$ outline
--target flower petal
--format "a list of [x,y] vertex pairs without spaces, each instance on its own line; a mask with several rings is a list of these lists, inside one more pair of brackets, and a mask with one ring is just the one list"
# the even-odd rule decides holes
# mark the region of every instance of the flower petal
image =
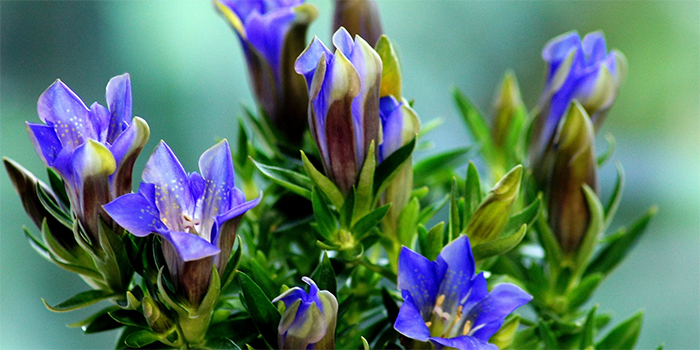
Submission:
[[145,182],[155,184],[155,189],[156,205],[161,215],[161,219],[168,228],[174,231],[183,231],[185,230],[182,220],[182,215],[187,215],[191,218],[194,218],[194,208],[195,202],[191,194],[187,174],[177,158],[165,142],[161,141],[159,145],[153,153],[146,164],[142,177]]
[[[466,318],[475,320],[470,335],[483,340],[488,340],[501,326],[506,316],[513,312],[516,309],[532,300],[532,296],[513,284],[505,283],[495,287],[488,296],[481,301],[470,310]],[[495,327],[482,328],[490,323],[495,323],[499,326]]]
[[108,131],[106,141],[112,143],[127,126],[132,114],[132,99],[130,78],[128,73],[113,77],[108,83],[106,89],[106,99],[111,116],[110,121],[107,127]]
[[[90,107],[90,118],[92,119],[97,135],[97,140],[102,143],[105,143],[107,139],[108,129],[110,122],[111,116],[109,111],[107,108],[96,102],[94,102]],[[113,140],[108,141],[111,143]]]
[[498,347],[496,345],[487,343],[488,342],[469,336],[458,336],[460,337],[449,338],[449,339],[434,337],[428,339],[435,344],[437,349],[441,349],[445,347],[463,350],[498,350]]
[[61,150],[62,146],[56,134],[54,127],[35,123],[26,122],[27,131],[37,153],[47,166],[51,166]]
[[430,331],[423,318],[420,311],[414,302],[410,293],[405,289],[402,293],[404,300],[404,302],[400,309],[393,328],[398,332],[409,338],[425,342],[430,336]]
[[117,168],[114,174],[110,178],[110,183],[113,199],[123,194],[131,192],[133,166],[138,156],[150,137],[150,130],[148,124],[141,118],[135,117],[132,122],[116,139],[111,146],[110,150],[114,156],[117,164]]
[[436,269],[437,265],[421,255],[405,247],[400,250],[398,265],[398,279],[397,286],[400,291],[408,291],[410,294],[423,319],[427,319],[431,313],[437,296],[439,280]]
[[90,116],[89,110],[76,94],[72,91],[61,81],[57,79],[40,97],[38,101],[37,108],[40,119],[49,125],[55,126],[56,133],[61,142],[64,147],[69,147],[73,149],[82,144],[89,138],[97,140],[98,136]]
[[122,196],[103,206],[108,215],[122,227],[137,236],[144,237],[152,233],[160,233],[167,232],[167,229],[160,219],[160,215],[154,203],[150,201],[141,193],[130,193]]
[[197,260],[218,254],[221,251],[218,248],[199,236],[190,233],[177,231],[168,231],[159,234],[164,238],[171,242],[174,247],[184,262]]
[[445,299],[442,307],[444,311],[450,314],[454,314],[461,300],[470,290],[475,270],[475,264],[468,237],[466,235],[462,235],[444,247],[437,259],[438,271],[444,271],[444,275],[442,276],[438,295],[445,295]]
[[234,186],[234,172],[230,150],[228,142],[224,139],[203,153],[199,160],[199,166],[201,174],[205,181],[205,188],[201,198],[202,202],[198,207],[198,212],[194,216],[201,221],[200,235],[209,241],[213,241],[212,233],[211,231],[214,224],[214,218],[218,215],[228,211],[235,204],[230,202],[231,196],[230,192]]
[[325,75],[325,64],[322,65],[323,71],[318,70],[320,60],[324,57],[326,63],[333,55],[332,53],[316,36],[308,46],[300,55],[297,59],[294,66],[296,72],[304,76],[308,86],[310,98],[314,98],[318,94]]

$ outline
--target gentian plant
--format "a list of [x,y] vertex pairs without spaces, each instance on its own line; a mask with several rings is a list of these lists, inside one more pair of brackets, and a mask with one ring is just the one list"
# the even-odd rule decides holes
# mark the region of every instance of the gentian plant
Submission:
[[485,118],[458,88],[452,94],[475,143],[446,151],[420,155],[431,147],[422,137],[440,122],[422,123],[401,83],[404,73],[393,43],[383,32],[375,0],[335,1],[333,52],[316,37],[307,46],[305,34],[317,14],[316,8],[299,0],[216,0],[215,7],[228,20],[242,44],[259,113],[245,107],[235,145],[222,139],[199,157],[199,172],[188,172],[163,140],[147,160],[137,192],[131,191],[134,163],[149,138],[148,124],[133,115],[129,75],[113,77],[107,85],[106,107],[94,102],[89,108],[59,79],[38,98],[38,115],[44,124],[26,123],[30,138],[47,169],[48,180],[42,180],[15,161],[5,158],[5,166],[26,212],[40,233],[24,228],[30,245],[50,262],[81,276],[91,289],[47,308],[61,313],[108,300],[112,303],[71,325],[89,333],[119,329],[116,348],[235,349],[633,349],[644,317],[641,312],[605,330],[612,318],[590,302],[599,283],[616,268],[639,239],[657,209],[653,207],[631,226],[608,232],[621,198],[624,177],[621,165],[609,199],[601,200],[598,171],[613,154],[612,136],[608,150],[596,155],[595,134],[614,102],[627,70],[623,54],[607,50],[601,31],[581,38],[575,31],[553,38],[541,52],[547,66],[547,78],[538,104],[528,114],[514,72],[508,71],[495,93],[492,118]]

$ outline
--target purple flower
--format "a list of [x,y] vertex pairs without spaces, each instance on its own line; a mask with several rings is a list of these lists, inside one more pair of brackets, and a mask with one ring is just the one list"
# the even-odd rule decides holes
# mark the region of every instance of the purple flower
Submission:
[[335,3],[333,26],[332,30],[336,30],[342,27],[346,28],[351,35],[358,35],[362,37],[370,43],[375,44],[383,33],[380,19],[378,6],[375,0],[335,0],[334,5]]
[[380,98],[380,114],[382,129],[382,142],[379,146],[378,153],[378,161],[382,162],[394,152],[412,141],[416,136],[420,128],[420,122],[415,112],[406,101],[399,101],[393,96],[389,95]]
[[337,300],[331,292],[324,290],[319,290],[314,281],[307,277],[301,279],[310,286],[308,294],[304,289],[297,287],[291,288],[271,301],[274,303],[280,301],[284,302],[285,308],[278,328],[279,338],[279,349],[299,349],[314,350],[335,349],[335,331],[338,308]]
[[223,140],[203,153],[199,160],[201,174],[194,172],[187,174],[179,161],[168,146],[162,141],[148,160],[142,176],[143,181],[137,193],[127,194],[104,206],[107,213],[120,225],[136,236],[143,237],[153,233],[163,237],[163,252],[173,281],[178,291],[184,295],[191,305],[198,305],[208,289],[212,266],[216,266],[219,274],[223,273],[234,243],[237,226],[243,214],[260,202],[260,198],[247,202],[242,192],[234,186],[234,173],[228,141]]
[[150,136],[149,127],[143,119],[136,117],[131,120],[132,110],[131,87],[128,73],[112,78],[109,82],[106,89],[107,108],[95,102],[88,109],[78,96],[59,80],[50,86],[38,99],[38,115],[45,124],[27,123],[28,133],[37,152],[46,165],[55,169],[64,180],[72,208],[89,236],[97,240],[98,218],[101,206],[120,195],[131,192],[133,164]]
[[303,4],[303,0],[216,0],[216,6],[227,19],[240,39],[248,65],[250,78],[253,85],[256,99],[274,125],[293,142],[299,142],[306,127],[306,112],[308,100],[305,91],[303,79],[294,72],[293,64],[306,45],[305,37],[308,26],[317,16],[317,10],[313,5]]
[[379,95],[382,70],[381,58],[368,43],[357,35],[354,40],[344,28],[340,28],[333,36],[333,42],[337,50],[333,53],[316,37],[297,60],[295,66],[296,71],[305,77],[309,90],[309,123],[314,138],[321,154],[326,174],[346,195],[356,183],[359,172],[363,164],[371,142],[377,142],[379,130]]
[[621,83],[626,73],[626,60],[620,51],[613,50],[608,53],[602,32],[589,33],[582,40],[577,32],[568,32],[553,39],[543,49],[542,56],[548,65],[547,81],[539,102],[537,118],[533,129],[531,151],[535,157],[541,157],[547,147],[551,146],[552,139],[559,123],[573,100],[578,100],[590,116],[596,130],[600,127],[615,99]]
[[405,247],[401,250],[399,258],[398,287],[404,299],[394,326],[397,331],[407,337],[419,342],[431,342],[438,349],[445,347],[461,349],[481,349],[498,350],[496,346],[488,343],[489,338],[500,329],[506,316],[533,298],[515,285],[505,283],[497,286],[489,293],[483,273],[475,274],[475,263],[467,236],[461,236],[443,248],[436,261],[431,261]]

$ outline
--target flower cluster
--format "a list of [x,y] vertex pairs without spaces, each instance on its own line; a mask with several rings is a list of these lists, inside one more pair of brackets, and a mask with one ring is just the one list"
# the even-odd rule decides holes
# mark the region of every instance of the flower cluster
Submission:
[[[122,328],[117,348],[267,348],[318,350],[372,348],[412,349],[631,348],[640,332],[641,314],[621,323],[603,337],[596,336],[608,319],[582,307],[639,237],[655,210],[651,210],[636,223],[601,241],[620,201],[622,173],[604,210],[597,193],[597,170],[607,156],[595,158],[595,133],[613,104],[626,71],[624,55],[608,50],[600,31],[581,37],[573,32],[554,38],[541,53],[548,65],[547,81],[530,124],[514,72],[508,72],[498,90],[493,121],[486,120],[464,94],[455,90],[456,103],[477,143],[489,181],[468,158],[476,148],[463,147],[426,156],[413,165],[413,152],[431,148],[421,137],[421,123],[411,101],[404,97],[400,59],[382,28],[375,0],[335,0],[333,51],[315,36],[307,46],[306,33],[319,11],[302,0],[216,0],[215,6],[233,28],[242,46],[260,115],[248,110],[233,151],[225,137],[200,155],[198,172],[188,172],[168,144],[161,140],[146,162],[137,192],[131,191],[134,163],[150,137],[146,121],[133,116],[130,75],[112,77],[106,88],[107,107],[94,103],[88,108],[62,81],[56,81],[38,99],[38,116],[45,123],[26,123],[31,141],[48,169],[48,185],[10,158],[3,161],[27,214],[40,230],[40,237],[25,229],[31,246],[54,264],[81,276],[92,289],[52,306],[45,302],[50,311],[69,311],[107,300],[114,303],[79,323],[87,333]],[[529,312],[522,316],[513,312],[530,302]],[[234,185],[237,176],[246,192],[254,200]],[[466,166],[466,178],[455,169]]]

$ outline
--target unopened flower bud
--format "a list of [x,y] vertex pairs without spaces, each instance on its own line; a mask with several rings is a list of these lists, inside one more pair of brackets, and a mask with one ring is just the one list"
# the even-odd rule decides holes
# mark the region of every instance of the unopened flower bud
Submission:
[[375,0],[335,0],[335,6],[333,26],[332,30],[335,31],[341,27],[345,27],[352,36],[358,35],[364,39],[372,45],[376,44],[383,32],[380,19],[378,7]]
[[143,314],[147,322],[151,329],[157,333],[164,333],[171,329],[173,325],[173,322],[167,316],[163,311],[166,308],[161,303],[153,299],[149,296],[145,296],[141,301],[143,310]]
[[494,187],[487,195],[478,207],[472,216],[466,228],[466,232],[470,239],[472,245],[488,242],[498,238],[510,217],[511,208],[517,198],[520,186],[522,174],[522,166],[518,165],[505,175]]
[[550,225],[561,247],[564,252],[576,252],[587,229],[590,217],[588,205],[582,186],[586,184],[596,191],[597,187],[596,160],[594,154],[594,132],[592,123],[582,105],[574,101],[560,124],[554,139],[554,147],[556,151],[553,158],[552,168],[545,191],[547,202]]

